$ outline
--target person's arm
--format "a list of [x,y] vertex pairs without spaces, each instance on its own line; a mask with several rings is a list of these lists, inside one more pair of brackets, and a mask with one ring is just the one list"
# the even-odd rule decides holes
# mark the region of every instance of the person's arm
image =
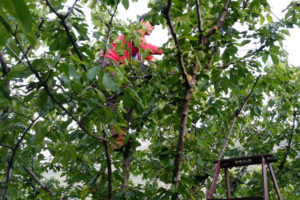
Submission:
[[149,50],[150,49],[149,53],[152,54],[158,55],[162,55],[163,53],[161,49],[158,49],[160,48],[156,46],[149,43],[147,43],[147,41],[143,38],[142,37],[142,41],[140,45],[141,47],[142,48],[146,50]]

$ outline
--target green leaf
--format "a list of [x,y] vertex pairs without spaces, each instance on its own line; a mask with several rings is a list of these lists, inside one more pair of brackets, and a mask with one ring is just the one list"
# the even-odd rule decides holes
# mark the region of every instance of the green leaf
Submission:
[[268,59],[269,53],[267,52],[263,52],[262,55],[262,59],[264,63],[266,63]]
[[77,80],[81,79],[80,78],[80,75],[77,74],[75,70],[74,70],[72,66],[69,66],[69,71],[70,75],[76,79]]
[[129,0],[122,0],[122,4],[126,10],[129,8]]
[[250,43],[252,41],[250,40],[245,40],[240,44],[243,46]]
[[88,79],[91,80],[95,79],[97,74],[98,74],[99,70],[100,70],[100,66],[97,65],[88,70],[87,74],[86,74]]
[[22,28],[25,32],[30,33],[32,29],[32,17],[30,12],[28,8],[23,0],[9,0],[7,1],[1,0],[1,3],[8,12],[14,17],[15,17],[20,24]]
[[88,65],[89,64],[79,59],[77,55],[72,55],[71,53],[71,58],[75,61],[84,65]]
[[273,19],[268,13],[267,18],[267,19],[269,23],[273,23]]
[[11,68],[10,72],[6,75],[6,78],[10,79],[21,78],[26,78],[32,74],[30,69],[29,68],[24,66],[23,64],[20,64],[16,66]]
[[279,65],[279,60],[277,55],[271,54],[271,56],[273,63],[277,65],[278,63]]
[[6,42],[10,35],[2,25],[0,23],[0,46],[4,46],[6,43]]
[[109,72],[105,72],[103,76],[103,80],[102,81],[105,88],[110,91],[116,92],[120,89],[119,88],[115,80]]
[[8,22],[0,15],[0,21],[3,26],[4,26],[8,33],[11,33],[11,31],[12,33],[11,28]]

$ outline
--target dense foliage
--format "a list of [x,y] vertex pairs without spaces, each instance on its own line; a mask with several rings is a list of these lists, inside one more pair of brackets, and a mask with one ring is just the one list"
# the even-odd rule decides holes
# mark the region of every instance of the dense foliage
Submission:
[[[97,56],[99,51],[103,51],[119,34],[124,34],[126,39],[139,43],[139,22],[128,25],[115,17],[119,4],[127,8],[131,5],[129,0],[77,0],[72,4],[66,4],[66,0],[0,0],[0,57],[1,69],[0,89],[0,193],[2,199],[68,199],[159,199],[205,199],[212,179],[214,161],[221,158],[263,154],[274,154],[278,161],[273,164],[283,198],[293,200],[300,199],[300,135],[298,130],[300,78],[299,67],[288,64],[287,53],[283,48],[283,40],[289,33],[288,29],[300,26],[300,3],[292,2],[284,11],[284,19],[275,19],[267,0],[217,0],[213,1],[199,0],[154,0],[149,3],[151,10],[149,17],[153,23],[162,23],[169,31],[169,41],[163,46],[164,52],[163,59],[150,63],[148,72],[141,72],[139,63],[129,61],[119,67],[101,68],[102,60]],[[230,170],[233,196],[256,196],[262,193],[260,168],[240,168]],[[122,127],[128,128],[127,144],[121,151],[111,151],[111,126],[120,131]],[[215,196],[225,197],[225,189],[221,178]],[[106,98],[116,98],[116,110],[106,106]],[[270,200],[277,197],[270,181]],[[146,148],[138,148],[145,142],[151,144]],[[115,79],[110,75],[115,72]]]

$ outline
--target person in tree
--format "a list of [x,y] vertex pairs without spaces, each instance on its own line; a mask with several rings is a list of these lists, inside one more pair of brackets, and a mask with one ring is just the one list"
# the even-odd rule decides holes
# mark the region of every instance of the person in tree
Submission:
[[[110,66],[117,66],[125,63],[125,59],[132,60],[130,59],[135,59],[140,62],[142,59],[140,48],[141,48],[149,52],[149,55],[145,56],[145,58],[149,63],[153,59],[153,55],[160,55],[164,52],[155,45],[151,44],[146,41],[145,36],[150,36],[154,29],[154,25],[147,19],[146,21],[147,13],[142,15],[139,19],[143,26],[143,29],[137,31],[141,34],[140,41],[141,41],[139,45],[135,45],[134,42],[127,42],[127,48],[125,48],[124,53],[121,55],[117,53],[118,47],[117,43],[121,43],[123,49],[126,42],[124,35],[120,35],[111,45],[112,48],[107,48],[103,59],[104,59],[102,64],[103,68]],[[112,147],[115,150],[122,148],[125,144],[124,143],[125,136],[127,132],[125,128],[121,128],[122,131],[116,131],[112,125],[111,130],[112,136],[115,138]],[[115,110],[115,99],[111,99],[107,101],[107,106]],[[111,73],[114,78],[115,74]],[[103,57],[103,54],[100,56]],[[140,65],[143,66],[145,65]],[[140,69],[143,70],[145,69]]]
[[146,56],[146,60],[150,62],[153,58],[153,54],[160,55],[162,54],[162,50],[158,47],[154,45],[147,42],[145,38],[145,36],[147,36],[151,35],[152,31],[154,30],[154,26],[151,22],[147,20],[146,22],[145,18],[147,17],[147,13],[142,15],[139,19],[139,20],[142,24],[144,28],[143,29],[138,31],[141,35],[140,39],[141,43],[137,46],[132,42],[128,42],[127,45],[127,50],[125,50],[123,55],[120,56],[116,51],[117,46],[116,43],[120,41],[121,41],[121,45],[125,45],[126,41],[124,37],[124,35],[120,35],[111,45],[113,49],[107,48],[107,52],[105,55],[105,61],[109,63],[107,64],[111,64],[110,61],[112,61],[115,65],[116,63],[120,64],[124,63],[125,59],[131,60],[131,58],[135,58],[136,60],[141,61],[141,54],[139,48],[139,47],[145,50],[149,51],[150,56]]

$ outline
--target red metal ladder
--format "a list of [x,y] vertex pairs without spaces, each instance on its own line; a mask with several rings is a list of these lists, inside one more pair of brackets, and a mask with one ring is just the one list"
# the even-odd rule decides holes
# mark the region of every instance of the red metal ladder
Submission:
[[[277,195],[279,200],[283,200],[282,199],[277,182],[275,176],[273,169],[270,163],[275,162],[276,160],[272,155],[268,154],[266,155],[261,155],[249,156],[237,158],[228,159],[220,160],[216,162],[216,170],[208,195],[207,200],[269,200],[268,194],[267,175],[266,169],[268,165],[270,174],[276,190]],[[229,176],[228,169],[234,167],[246,166],[250,165],[254,165],[255,164],[261,164],[262,166],[262,174],[263,196],[247,197],[232,198],[231,193]],[[226,186],[227,194],[227,199],[213,198],[213,196],[216,186],[217,180],[221,169],[224,169],[225,175]]]

